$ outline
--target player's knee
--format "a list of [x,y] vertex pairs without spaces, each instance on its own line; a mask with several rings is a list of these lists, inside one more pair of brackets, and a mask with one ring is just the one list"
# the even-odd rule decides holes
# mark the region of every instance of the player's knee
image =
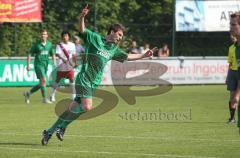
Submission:
[[46,82],[47,81],[43,79],[43,80],[40,81],[40,86],[45,86]]
[[40,86],[45,86],[47,84],[43,83],[40,83]]
[[92,105],[83,105],[83,109],[87,111],[91,110],[92,109]]

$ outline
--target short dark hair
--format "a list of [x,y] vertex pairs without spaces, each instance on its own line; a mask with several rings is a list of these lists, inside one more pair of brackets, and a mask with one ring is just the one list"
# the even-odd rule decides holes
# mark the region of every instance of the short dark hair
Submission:
[[114,24],[110,26],[107,34],[109,35],[111,32],[112,31],[116,32],[120,30],[124,31],[124,28],[122,24],[116,23],[118,24]]
[[238,12],[236,12],[230,15],[231,18],[237,18],[239,26],[240,24],[240,11]]
[[41,29],[40,33],[47,32],[48,34],[48,30],[46,28],[42,28],[44,29]]
[[164,46],[168,46],[168,44],[166,43],[161,44]]
[[71,35],[69,31],[62,31],[61,36],[62,37],[67,34],[70,38],[71,36]]

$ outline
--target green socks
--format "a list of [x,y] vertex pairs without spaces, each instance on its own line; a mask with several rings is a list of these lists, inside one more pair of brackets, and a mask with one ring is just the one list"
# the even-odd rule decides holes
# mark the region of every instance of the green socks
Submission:
[[46,86],[41,86],[41,91],[43,99],[44,98],[46,98]]
[[52,127],[47,130],[49,134],[51,134],[52,135],[57,127],[59,127],[59,123],[60,124],[64,121],[62,119],[58,118],[58,119],[52,126]]
[[79,106],[75,108],[71,114],[66,117],[66,119],[64,119],[64,120],[60,126],[61,127],[65,129],[66,129],[69,124],[75,120],[82,114],[86,112],[83,108],[83,106]]
[[43,98],[46,98],[46,86],[43,86],[37,85],[31,88],[33,89],[30,90],[30,94],[32,94],[40,89],[41,89],[41,93]]
[[35,86],[31,88],[33,89],[30,90],[30,94],[31,94],[37,91],[42,87],[38,85]]
[[57,127],[61,128],[59,127],[66,129],[69,124],[75,120],[82,114],[86,111],[84,110],[82,105],[81,105],[79,106],[78,106],[72,111],[67,110],[59,116],[58,120],[54,123],[52,127],[48,129],[49,134],[53,134]]

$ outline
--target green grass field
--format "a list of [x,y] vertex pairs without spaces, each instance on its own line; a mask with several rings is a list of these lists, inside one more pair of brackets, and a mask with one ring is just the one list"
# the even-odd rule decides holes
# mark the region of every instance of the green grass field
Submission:
[[[40,91],[32,96],[30,105],[26,105],[23,99],[22,92],[30,88],[1,88],[0,91],[1,98],[0,103],[0,158],[41,158],[39,157],[63,158],[67,157],[72,158],[77,157],[86,158],[133,158],[137,157],[142,158],[158,157],[175,158],[213,158],[217,157],[232,158],[240,158],[240,137],[235,124],[227,124],[228,114],[228,93],[225,86],[176,86],[169,92],[158,96],[146,97],[138,97],[136,105],[129,105],[119,97],[119,103],[113,110],[105,114],[95,118],[83,121],[76,121],[70,125],[66,132],[63,142],[58,141],[54,134],[47,147],[40,144],[42,130],[49,127],[57,118],[54,112],[54,105],[41,104]],[[57,99],[68,97],[68,94],[57,93]],[[103,89],[117,94],[113,87],[104,87]],[[95,103],[99,103],[98,99],[94,99]],[[134,88],[139,90],[139,87]]]

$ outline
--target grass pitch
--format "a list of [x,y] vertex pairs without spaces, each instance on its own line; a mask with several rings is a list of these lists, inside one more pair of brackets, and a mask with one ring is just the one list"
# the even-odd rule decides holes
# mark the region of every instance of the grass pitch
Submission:
[[[41,104],[40,92],[38,92],[31,97],[31,102],[28,106],[24,102],[22,92],[30,88],[1,88],[0,91],[1,98],[0,103],[0,158],[38,158],[42,157],[61,158],[69,157],[94,158],[148,158],[155,157],[178,158],[213,158],[217,157],[226,158],[240,158],[240,138],[236,124],[226,124],[229,115],[228,108],[228,99],[229,95],[225,86],[218,85],[216,86],[176,86],[169,92],[158,96],[144,97],[137,97],[136,105],[129,105],[122,99],[118,96],[119,100],[118,105],[111,111],[103,115],[88,120],[80,121],[76,121],[69,126],[66,132],[63,142],[58,141],[54,134],[47,147],[40,144],[42,130],[48,128],[55,121],[57,117],[54,112],[54,105]],[[57,99],[69,97],[69,94],[57,93]],[[103,87],[104,90],[117,94],[113,87]],[[94,99],[94,104],[98,104],[100,99]],[[139,86],[134,89],[144,89]]]

